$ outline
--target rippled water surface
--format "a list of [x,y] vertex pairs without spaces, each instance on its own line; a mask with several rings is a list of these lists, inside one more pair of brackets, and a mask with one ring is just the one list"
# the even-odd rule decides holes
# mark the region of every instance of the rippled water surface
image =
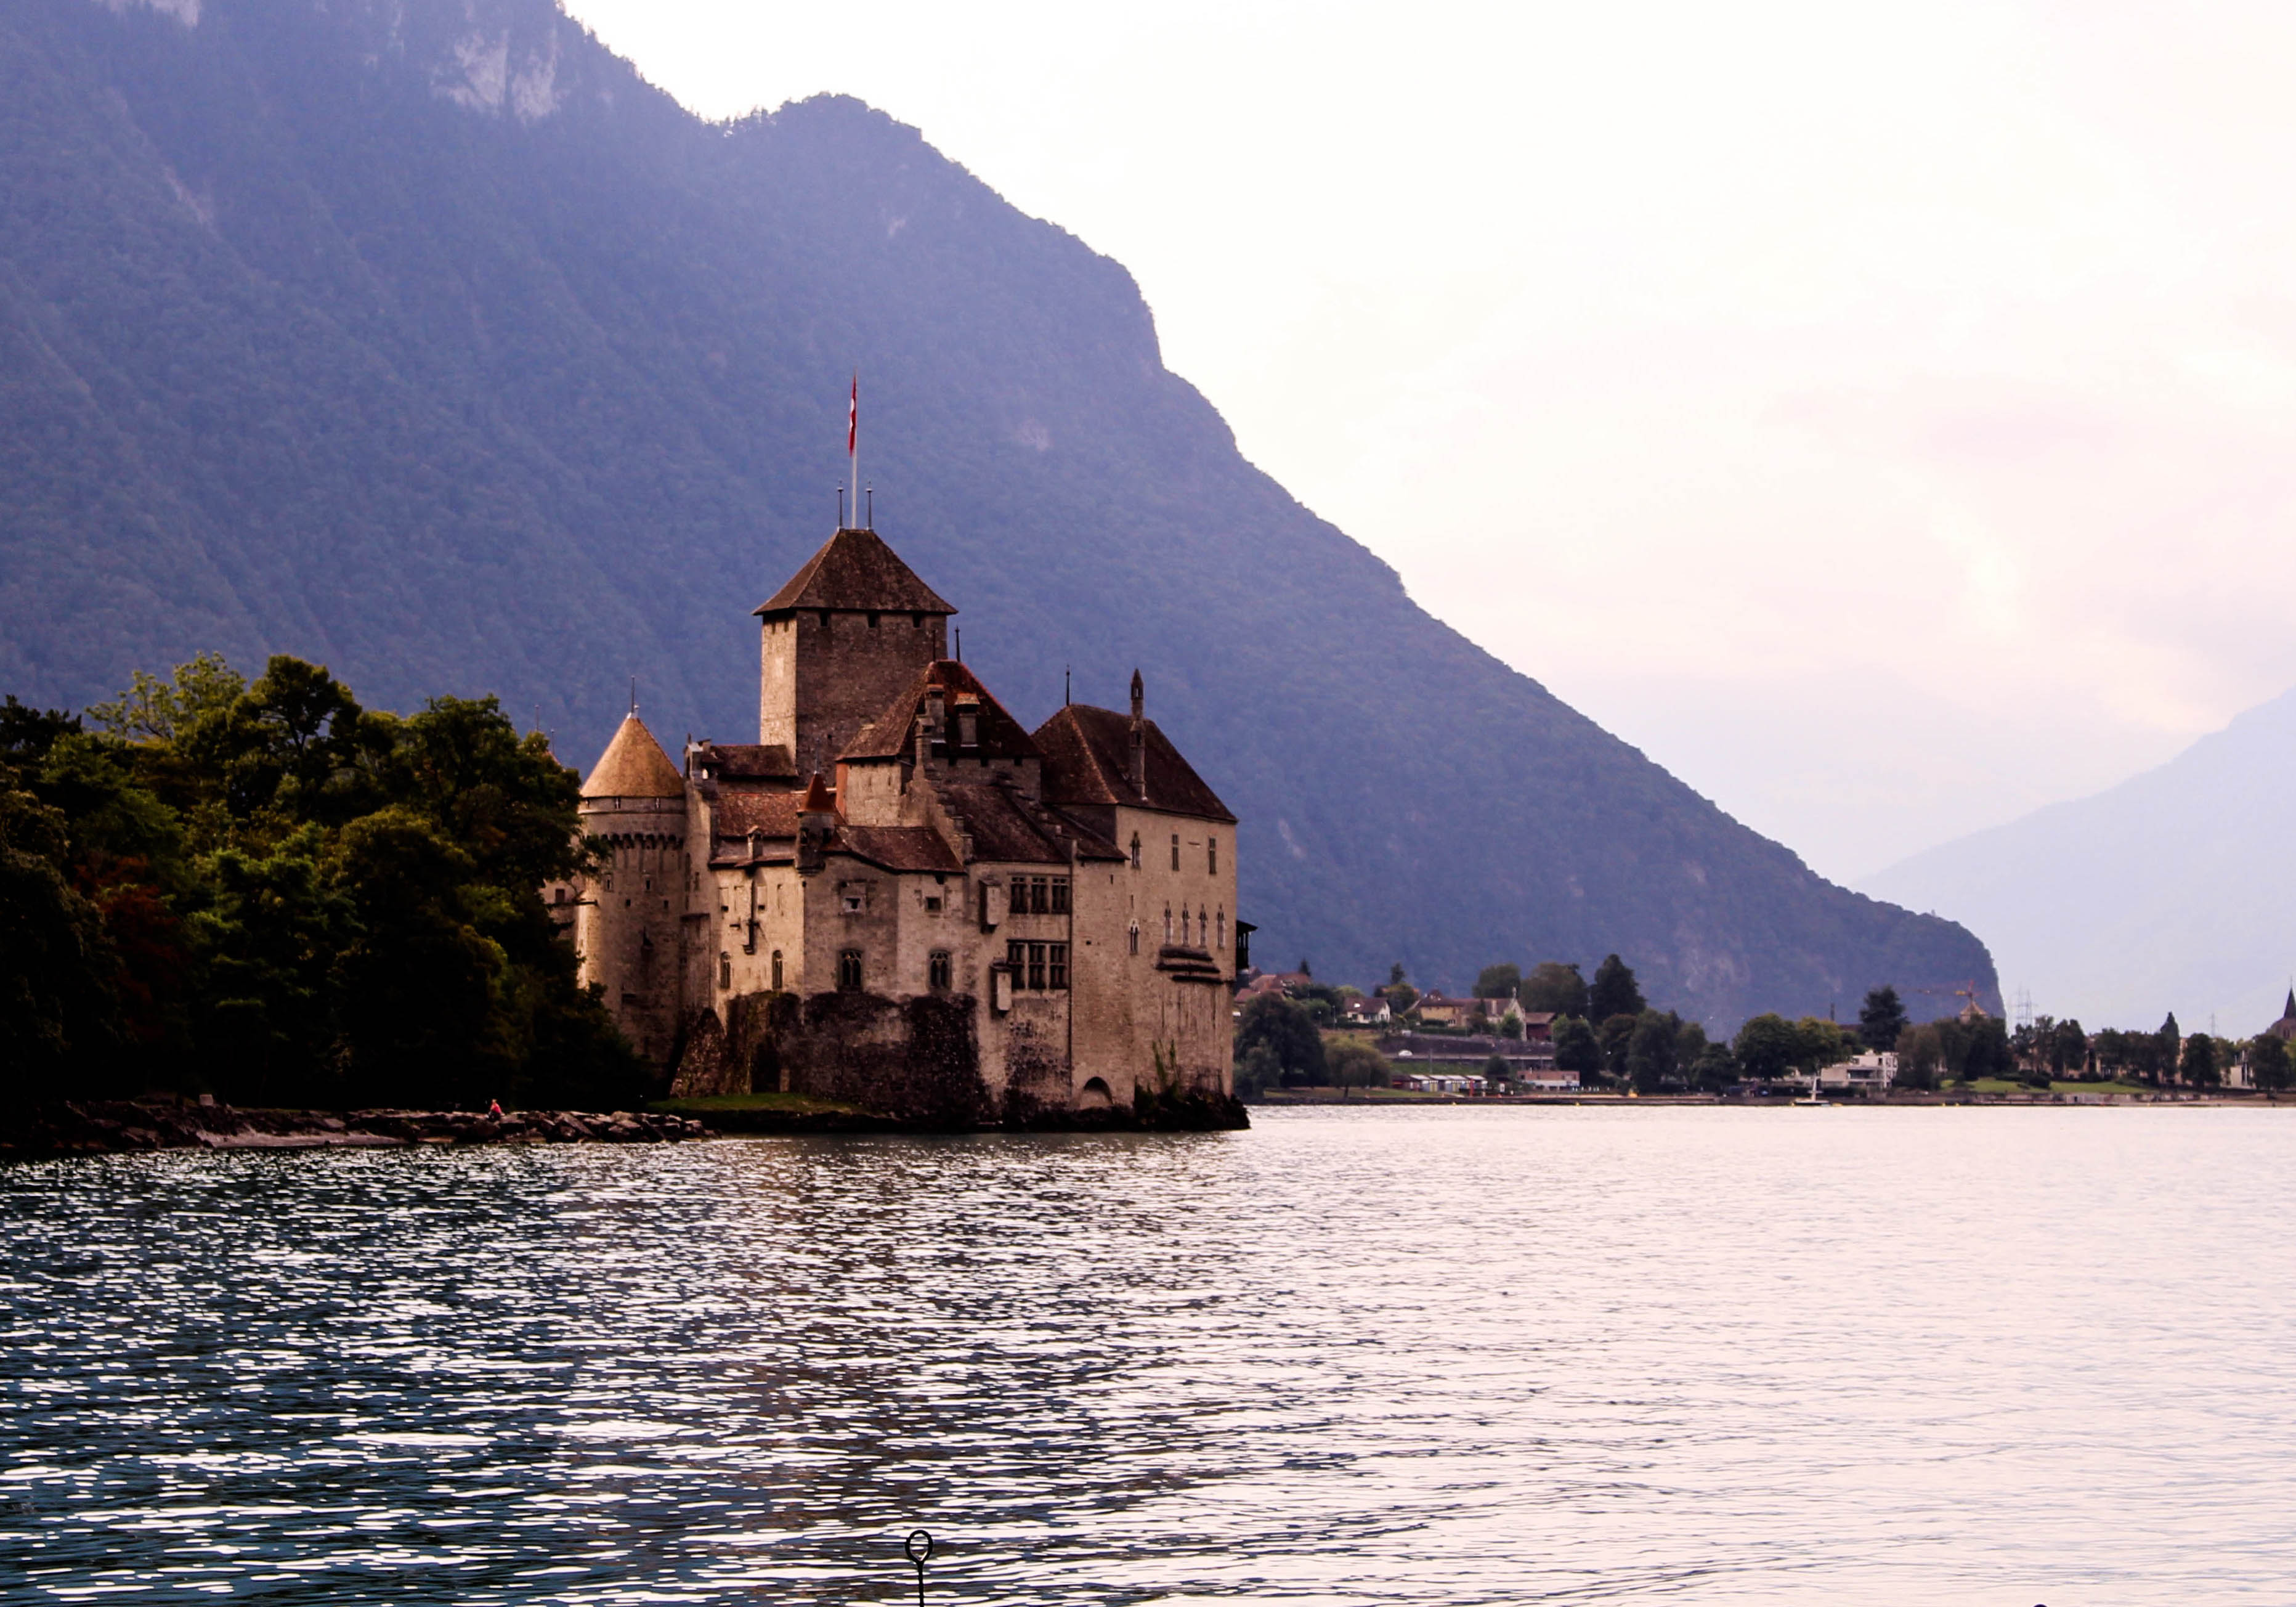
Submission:
[[1214,1136],[747,1140],[668,1147],[130,1158],[1,1167],[0,1589],[12,1599],[805,1603],[914,1600],[898,1538],[915,1524],[939,1537],[929,1601],[1471,1603],[1512,1602],[2177,1603],[2296,1598],[2296,1405],[2289,1281],[2296,1115],[2266,1111],[1481,1111],[1266,1112],[1251,1133]]

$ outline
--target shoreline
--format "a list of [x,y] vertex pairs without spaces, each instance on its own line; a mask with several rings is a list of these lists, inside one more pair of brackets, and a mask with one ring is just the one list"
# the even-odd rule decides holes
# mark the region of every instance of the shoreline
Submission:
[[[1784,1095],[1734,1096],[1707,1094],[1633,1095],[1592,1091],[1493,1096],[1383,1090],[1342,1096],[1338,1091],[1316,1088],[1267,1093],[1247,1103],[1248,1108],[1323,1107],[1398,1109],[1436,1105],[1530,1109],[1579,1106],[1611,1107],[1702,1107],[1751,1110],[1810,1108],[1802,1099]],[[1830,1094],[1816,1108],[1862,1109],[1965,1107],[2074,1109],[2105,1108],[2296,1108],[2296,1097],[2284,1102],[2265,1092],[2165,1090],[2137,1094],[2116,1091],[2092,1095],[1916,1092],[1883,1095]]]
[[481,1113],[385,1109],[329,1112],[148,1100],[54,1102],[0,1115],[0,1160],[193,1150],[244,1152],[343,1149],[408,1149],[426,1146],[593,1142],[637,1144],[687,1141],[708,1136],[702,1124],[683,1117],[652,1112],[509,1111],[498,1118]]

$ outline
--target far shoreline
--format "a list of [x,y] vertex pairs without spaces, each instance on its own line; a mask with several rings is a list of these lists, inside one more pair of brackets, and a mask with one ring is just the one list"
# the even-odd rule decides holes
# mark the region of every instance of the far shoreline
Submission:
[[1799,1091],[1752,1095],[1677,1093],[1642,1095],[1596,1090],[1501,1095],[1424,1093],[1394,1089],[1340,1091],[1324,1087],[1266,1091],[1246,1104],[1252,1109],[1308,1108],[1390,1109],[1452,1106],[1530,1109],[1576,1107],[1609,1108],[1668,1107],[1754,1110],[1835,1109],[2033,1108],[2038,1109],[2167,1108],[2296,1109],[2296,1095],[2283,1102],[2269,1091],[2218,1090],[2071,1093],[1921,1091],[1874,1097],[1864,1094],[1824,1096],[1813,1107]]

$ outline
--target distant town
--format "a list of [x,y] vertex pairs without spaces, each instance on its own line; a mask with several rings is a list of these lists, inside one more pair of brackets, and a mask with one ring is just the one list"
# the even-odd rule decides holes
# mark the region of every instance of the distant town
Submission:
[[1292,972],[1244,972],[1234,996],[1234,1088],[1247,1102],[1333,1098],[1527,1098],[1592,1095],[1727,1099],[1809,1098],[1921,1102],[1968,1098],[2099,1103],[2280,1092],[2296,1079],[2296,988],[2279,1019],[2244,1039],[2183,1031],[2173,1013],[2154,1030],[2095,1029],[2043,1014],[2013,1022],[1986,1012],[1969,986],[1957,1012],[1917,1024],[1893,985],[1867,991],[1854,1021],[1758,1014],[1726,1040],[1646,1001],[1632,968],[1613,953],[1587,979],[1577,963],[1496,963],[1482,969],[1471,995],[1418,990],[1399,964],[1370,989],[1318,980],[1306,961]]

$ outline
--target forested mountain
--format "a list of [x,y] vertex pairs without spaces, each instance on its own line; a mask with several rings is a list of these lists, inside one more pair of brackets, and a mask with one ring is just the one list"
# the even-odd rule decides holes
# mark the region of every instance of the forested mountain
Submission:
[[2296,863],[2288,853],[2296,794],[2296,690],[2248,711],[2161,766],[2087,799],[2069,801],[1921,854],[1868,880],[1874,891],[1981,923],[2000,947],[2004,979],[2030,991],[2035,1010],[2098,1027],[2152,1029],[2171,1010],[2193,1030],[2210,1027],[2234,1038],[2251,1036],[2280,1016],[2296,964]]
[[1759,1009],[1819,1012],[1879,982],[1941,986],[1992,970],[1970,933],[1837,889],[1411,603],[1393,572],[1244,461],[1215,410],[1162,365],[1151,316],[1127,272],[1051,225],[1022,216],[906,128],[848,99],[820,99],[726,127],[694,119],[542,0],[8,0],[0,33],[0,691],[75,706],[209,648],[252,672],[271,650],[324,661],[369,705],[413,709],[428,694],[496,693],[586,768],[637,677],[656,730],[743,739],[755,725],[755,606],[823,539],[834,519],[848,375],[860,369],[877,528],[961,613],[966,655],[1026,719],[1048,713],[1072,664],[1080,700],[1116,704],[1136,664],[1157,717],[1242,816],[1244,903],[1268,959],[1368,981],[1400,959],[1421,981],[1457,988],[1487,962],[1626,954],[1658,1000],[1718,1021]]

